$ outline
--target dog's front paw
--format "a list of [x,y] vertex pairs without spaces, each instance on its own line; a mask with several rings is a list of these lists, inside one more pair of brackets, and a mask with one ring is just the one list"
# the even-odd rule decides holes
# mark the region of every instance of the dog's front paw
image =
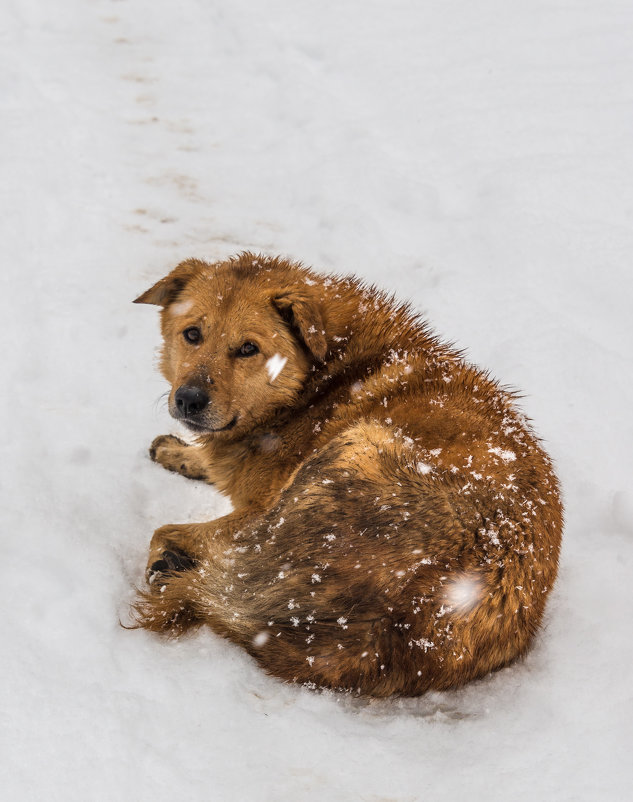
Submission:
[[152,460],[164,465],[166,460],[173,455],[176,450],[181,451],[188,447],[187,443],[173,435],[160,435],[154,439],[150,446],[149,453]]
[[179,473],[187,478],[199,480],[206,480],[206,476],[196,447],[188,444],[174,435],[162,435],[155,438],[150,447],[149,452],[151,459],[171,471]]
[[182,551],[173,549],[163,551],[160,559],[153,562],[147,569],[147,578],[148,584],[152,585],[159,576],[168,576],[174,572],[181,572],[189,570],[195,567],[196,563],[194,559],[189,555]]

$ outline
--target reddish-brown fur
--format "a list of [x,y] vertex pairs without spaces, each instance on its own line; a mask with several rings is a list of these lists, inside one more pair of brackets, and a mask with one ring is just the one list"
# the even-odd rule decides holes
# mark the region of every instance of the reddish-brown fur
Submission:
[[[407,307],[353,278],[323,277],[295,263],[245,253],[222,264],[187,261],[136,300],[162,305],[163,372],[174,391],[183,384],[205,387],[211,398],[203,424],[216,432],[201,432],[193,446],[167,435],[153,442],[151,456],[167,468],[213,484],[232,499],[235,512],[209,523],[165,526],[154,533],[147,568],[154,581],[135,606],[139,626],[177,634],[202,621],[246,649],[268,672],[287,680],[381,696],[455,687],[505,665],[526,651],[542,619],[546,599],[556,577],[563,512],[552,466],[511,394],[433,335]],[[234,355],[244,341],[254,342],[262,352],[245,360]],[[264,363],[277,353],[287,361],[274,380]],[[186,343],[181,331],[195,324],[203,332],[200,344]],[[165,567],[164,551],[187,555],[185,565]]]

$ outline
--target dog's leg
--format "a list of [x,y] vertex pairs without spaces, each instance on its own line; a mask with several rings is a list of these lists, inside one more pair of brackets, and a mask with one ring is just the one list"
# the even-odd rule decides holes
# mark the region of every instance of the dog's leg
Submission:
[[172,435],[161,435],[154,439],[150,447],[149,453],[152,460],[160,464],[168,470],[176,472],[189,479],[200,480],[213,484],[209,477],[203,456],[199,447],[191,445]]
[[[530,636],[530,620],[519,630],[513,606],[507,614],[513,634],[505,648],[499,648],[499,616],[514,599],[500,594],[499,578],[484,560],[464,564],[463,541],[453,532],[476,531],[482,519],[453,483],[411,469],[411,454],[386,430],[375,424],[359,424],[338,436],[299,469],[267,511],[249,510],[208,524],[163,528],[156,534],[157,577],[135,605],[138,626],[177,635],[193,625],[204,622],[248,651],[268,672],[283,679],[383,696],[395,693],[418,694],[431,688],[446,689],[505,664],[522,652]],[[463,611],[453,599],[453,592],[465,575],[472,598]],[[196,560],[192,568],[177,570],[179,556],[172,553],[177,546]],[[506,556],[504,571],[515,557]]]
[[146,574],[149,590],[140,592],[134,608],[137,625],[156,631],[170,631],[178,634],[201,621],[205,617],[196,604],[198,597],[197,589],[211,563],[217,568],[231,561],[229,550],[241,542],[242,537],[248,538],[248,525],[258,514],[251,509],[237,511],[210,522],[180,525],[174,524],[161,527],[155,532],[151,542]]
[[219,553],[240,536],[240,527],[244,526],[255,515],[252,511],[239,510],[210,522],[189,524],[172,524],[161,527],[155,531],[150,544],[146,575],[151,584],[156,574],[169,574],[190,570]]
[[[427,633],[395,628],[392,613],[401,577],[395,574],[393,549],[399,530],[390,528],[399,499],[400,485],[408,476],[398,473],[398,464],[386,464],[388,444],[368,442],[365,431],[344,435],[302,466],[271,508],[264,511],[251,510],[207,524],[161,528],[155,536],[149,570],[155,572],[149,591],[142,593],[135,607],[139,627],[177,634],[202,621],[250,652],[269,672],[282,678],[337,688],[359,688],[381,696],[403,687],[400,676],[384,679],[387,665],[404,650],[407,661],[411,637],[429,639]],[[383,524],[371,534],[371,559],[361,560],[369,520]],[[419,540],[405,533],[398,549],[409,556]],[[192,567],[179,570],[177,548],[196,559]],[[389,500],[389,516],[379,516],[376,498]],[[363,459],[373,466],[373,475],[367,478],[368,469],[357,467]],[[403,575],[418,558],[414,554],[404,565]],[[405,506],[397,509],[413,516]]]

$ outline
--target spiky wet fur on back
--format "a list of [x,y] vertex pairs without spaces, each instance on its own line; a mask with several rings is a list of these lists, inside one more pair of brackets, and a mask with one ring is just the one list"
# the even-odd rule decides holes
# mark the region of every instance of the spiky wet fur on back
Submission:
[[[287,365],[298,388],[288,393],[286,403],[269,409],[262,395],[263,415],[251,414],[252,425],[229,432],[200,436],[197,447],[169,444],[157,450],[157,459],[172,470],[192,470],[231,496],[236,512],[214,523],[164,527],[155,534],[149,563],[165,548],[179,547],[197,561],[192,570],[162,574],[140,597],[135,609],[139,626],[177,634],[202,622],[245,648],[268,671],[283,679],[381,696],[455,687],[503,666],[525,652],[541,622],[546,598],[556,577],[563,511],[552,466],[511,394],[436,338],[417,316],[385,294],[352,278],[325,277],[283,260],[244,254],[221,265],[185,262],[163,281],[162,296],[140,296],[163,306],[164,373],[174,383],[170,304],[202,295],[214,326],[226,325],[222,314],[269,294],[280,308],[280,326],[296,340],[301,352]],[[233,304],[214,314],[212,298],[232,292]]]

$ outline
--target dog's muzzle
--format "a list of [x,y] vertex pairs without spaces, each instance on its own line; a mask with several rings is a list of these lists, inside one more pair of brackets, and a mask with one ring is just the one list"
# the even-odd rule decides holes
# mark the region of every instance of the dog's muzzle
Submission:
[[185,385],[179,387],[174,396],[175,410],[175,417],[180,418],[185,418],[199,414],[206,408],[209,402],[209,396],[205,391],[197,387]]

